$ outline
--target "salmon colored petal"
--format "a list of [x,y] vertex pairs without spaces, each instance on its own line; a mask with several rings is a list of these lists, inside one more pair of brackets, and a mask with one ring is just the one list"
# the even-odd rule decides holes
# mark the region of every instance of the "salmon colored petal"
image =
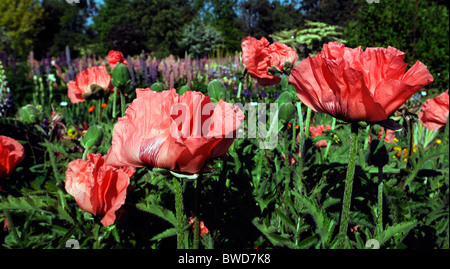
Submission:
[[116,219],[115,213],[125,202],[127,190],[130,181],[130,177],[134,174],[135,170],[131,167],[115,167],[107,165],[105,161],[105,157],[98,154],[88,154],[86,161],[78,159],[70,162],[66,171],[65,190],[74,197],[80,208],[97,216],[102,216],[101,222],[104,226],[108,226],[114,223]]
[[[135,92],[137,97],[128,108],[125,117],[120,119],[114,128],[112,146],[109,151],[107,163],[114,165],[127,165],[156,167],[190,173],[195,173],[201,170],[205,163],[209,159],[214,148],[223,138],[208,137],[209,128],[204,130],[204,126],[211,127],[206,122],[212,122],[211,126],[220,125],[231,116],[224,113],[222,117],[216,115],[214,107],[209,98],[198,92],[187,91],[183,96],[179,96],[174,89],[169,91],[155,92],[148,89],[139,89]],[[240,122],[236,124],[224,131],[234,132]],[[232,108],[229,113],[238,113],[234,107],[228,104]],[[223,107],[225,102],[221,101],[219,107]]]
[[7,136],[0,135],[0,179],[9,176],[13,171],[16,166],[21,162],[22,162],[25,157],[25,153],[24,148],[19,142],[12,138]]
[[359,121],[376,122],[384,120],[404,103],[418,90],[431,82],[433,78],[424,65],[419,62],[412,66],[405,75],[404,72],[407,65],[403,60],[406,54],[392,47],[385,48],[368,48],[364,51],[359,47],[355,49],[347,48],[342,44],[335,42],[331,42],[323,45],[323,51],[312,57],[305,59],[292,70],[289,81],[296,89],[299,99],[314,111],[328,114],[345,121]]
[[418,115],[421,123],[428,129],[432,130],[436,130],[442,128],[447,124],[449,113],[449,94],[447,89],[446,91],[433,98],[426,100],[422,105],[421,110]]
[[83,71],[79,72],[76,76],[75,81],[69,81],[68,88],[68,97],[72,103],[76,103],[86,101],[82,96],[83,94],[91,92],[91,85],[95,84],[101,87],[106,91],[111,89],[111,77],[108,73],[106,68],[103,64],[102,66],[98,66],[90,67]]
[[242,51],[242,62],[249,74],[256,79],[261,86],[268,86],[277,84],[281,81],[280,77],[272,75],[268,72],[268,68],[273,66],[282,71],[286,61],[294,65],[298,58],[298,56],[295,50],[284,44],[280,43],[276,43],[270,44],[264,36],[259,40],[250,36],[243,39],[241,43]]

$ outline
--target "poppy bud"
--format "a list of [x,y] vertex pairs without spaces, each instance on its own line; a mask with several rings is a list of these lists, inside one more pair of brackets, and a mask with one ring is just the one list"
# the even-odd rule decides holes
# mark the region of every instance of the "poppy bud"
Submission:
[[164,84],[160,82],[155,82],[157,83],[153,83],[150,87],[151,90],[156,92],[160,92],[164,90],[165,88]]
[[114,86],[119,89],[125,89],[131,82],[128,66],[126,64],[118,63],[114,68],[112,71],[112,77],[111,81]]
[[188,85],[185,85],[181,86],[181,87],[178,92],[179,95],[182,95],[186,92],[190,90],[189,86]]
[[287,123],[288,122],[294,117],[296,111],[295,110],[295,106],[291,103],[282,103],[279,108],[279,116],[278,114],[279,119]]
[[87,131],[80,141],[81,145],[86,149],[90,149],[95,146],[99,146],[101,143],[103,139],[104,131],[102,127],[97,125],[92,125]]
[[28,104],[28,105],[21,107],[18,112],[19,117],[21,121],[27,124],[33,124],[41,122],[43,118],[43,113],[34,106],[35,105]]

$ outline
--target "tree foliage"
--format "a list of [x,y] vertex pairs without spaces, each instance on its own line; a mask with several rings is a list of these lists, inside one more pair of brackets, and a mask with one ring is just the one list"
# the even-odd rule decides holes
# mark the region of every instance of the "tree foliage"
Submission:
[[180,47],[185,49],[192,57],[199,57],[206,56],[211,53],[220,47],[223,41],[223,38],[220,32],[210,25],[205,24],[200,18],[197,17],[183,28],[183,35],[180,41]]
[[424,63],[428,67],[434,78],[434,82],[428,87],[437,88],[441,91],[448,88],[449,78],[449,47],[448,43],[449,37],[449,21],[448,6],[432,0],[422,1],[396,0],[398,1],[380,1],[380,3],[374,4],[361,5],[361,7],[347,27],[345,32],[345,36],[348,41],[349,46],[354,47],[360,46],[365,47],[373,47],[378,46],[383,47],[392,46],[406,53],[405,61],[411,64],[418,60]]
[[297,52],[302,52],[304,55],[306,57],[316,53],[321,50],[322,44],[334,41],[338,42],[345,43],[345,39],[342,39],[343,35],[343,28],[339,26],[328,25],[328,24],[322,22],[318,22],[306,21],[304,27],[296,29],[282,31],[269,35],[278,42],[284,43],[296,49]]
[[5,38],[1,37],[0,47],[0,51],[11,51],[17,55],[25,55],[31,48],[32,50],[35,37],[34,34],[40,30],[41,26],[39,23],[43,15],[43,9],[38,0],[2,0],[0,3],[0,29],[3,28],[2,32],[6,34]]

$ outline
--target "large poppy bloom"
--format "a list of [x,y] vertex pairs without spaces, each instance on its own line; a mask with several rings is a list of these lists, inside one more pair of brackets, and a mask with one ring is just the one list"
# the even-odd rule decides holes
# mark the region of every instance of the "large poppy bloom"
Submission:
[[114,224],[116,217],[115,212],[124,204],[126,197],[127,189],[131,177],[135,171],[133,167],[116,168],[105,163],[106,158],[98,154],[88,154],[86,160],[77,159],[69,163],[66,172],[65,188],[67,192],[73,196],[78,204],[84,211],[89,212],[97,216],[103,216],[101,222],[105,227]]
[[421,123],[428,129],[432,130],[436,130],[441,128],[445,126],[447,122],[449,113],[449,95],[448,90],[435,97],[427,100],[422,104],[421,110],[418,115]]
[[119,119],[113,130],[112,145],[108,154],[107,164],[121,166],[125,165],[139,167],[145,166],[163,168],[179,172],[196,173],[202,169],[207,160],[225,154],[235,138],[235,131],[244,119],[243,113],[239,108],[221,100],[214,106],[209,97],[199,92],[188,91],[181,96],[176,93],[175,89],[161,92],[155,92],[149,89],[136,89],[136,98],[126,110],[126,116]]
[[4,178],[10,175],[13,171],[17,164],[21,162],[25,158],[24,150],[23,146],[13,138],[1,135],[0,136],[0,178]]
[[106,67],[104,65],[100,66],[90,67],[85,70],[78,73],[74,81],[69,81],[68,88],[68,97],[72,103],[84,102],[92,96],[98,94],[98,91],[106,91],[112,89],[111,78],[107,71]]
[[316,112],[326,113],[338,119],[350,122],[358,121],[375,122],[386,120],[390,114],[394,112],[408,99],[421,88],[434,80],[424,64],[418,61],[405,73],[407,65],[403,60],[406,54],[393,47],[383,48],[376,47],[363,50],[359,47],[354,49],[345,47],[345,45],[335,42],[331,42],[323,45],[323,51],[312,57],[308,57],[291,70],[289,81],[296,89],[299,99],[306,105]]
[[273,75],[268,72],[268,68],[275,67],[279,70],[282,71],[286,62],[288,62],[293,66],[298,59],[298,56],[294,49],[282,43],[277,43],[270,44],[268,40],[264,37],[259,40],[249,36],[242,40],[241,46],[242,48],[242,62],[251,76],[256,78],[258,82],[261,86],[267,86],[276,84],[280,82],[282,78]]

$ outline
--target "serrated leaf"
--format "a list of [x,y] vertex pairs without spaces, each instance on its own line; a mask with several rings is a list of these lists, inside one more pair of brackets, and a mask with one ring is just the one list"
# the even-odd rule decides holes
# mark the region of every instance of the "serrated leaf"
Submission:
[[146,204],[142,203],[138,203],[137,205],[136,203],[136,207],[141,210],[155,215],[167,221],[173,225],[176,226],[177,222],[176,218],[173,212],[161,206],[157,205]]
[[382,245],[392,238],[394,236],[399,233],[404,233],[405,235],[413,228],[417,225],[417,221],[408,221],[410,222],[405,222],[397,224],[392,226],[388,226],[384,231],[377,235],[376,235],[374,239],[378,240],[381,246]]
[[169,228],[167,229],[161,233],[158,234],[151,238],[150,240],[154,241],[155,240],[160,240],[168,237],[175,236],[176,234],[176,228]]

